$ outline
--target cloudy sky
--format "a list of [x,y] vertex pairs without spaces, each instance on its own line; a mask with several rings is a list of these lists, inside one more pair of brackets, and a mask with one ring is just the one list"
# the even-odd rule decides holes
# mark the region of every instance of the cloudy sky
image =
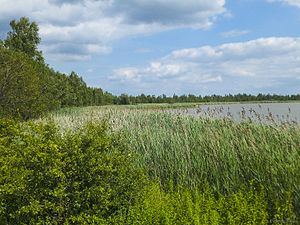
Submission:
[[160,95],[187,94],[191,93],[196,95],[239,93],[270,93],[287,94],[300,93],[300,0],[141,0],[0,0],[0,38],[4,39],[9,29],[9,21],[25,16],[38,23],[42,40],[40,47],[44,54],[48,64],[55,69],[65,73],[77,71],[90,86],[100,87],[114,94],[126,93],[135,95],[140,93]]

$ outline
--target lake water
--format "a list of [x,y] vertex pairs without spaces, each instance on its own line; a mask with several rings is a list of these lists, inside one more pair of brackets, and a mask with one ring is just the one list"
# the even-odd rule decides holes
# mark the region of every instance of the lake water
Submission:
[[222,118],[229,118],[237,121],[250,120],[254,122],[269,123],[287,123],[300,124],[300,103],[252,103],[250,104],[247,103],[243,104],[229,104],[207,105],[200,105],[196,108],[184,109],[180,109],[172,110],[171,113],[196,116],[199,117]]

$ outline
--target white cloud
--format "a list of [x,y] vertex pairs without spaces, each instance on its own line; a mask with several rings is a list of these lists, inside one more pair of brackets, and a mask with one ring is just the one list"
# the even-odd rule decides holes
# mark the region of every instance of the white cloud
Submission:
[[91,56],[86,54],[81,54],[71,53],[73,54],[67,53],[58,53],[54,52],[56,53],[49,53],[47,54],[48,58],[48,60],[53,61],[62,61],[66,62],[83,61],[87,61],[91,59]]
[[251,32],[248,30],[229,30],[231,31],[222,32],[221,35],[222,36],[226,38],[235,37],[236,37],[248,34],[249,33]]
[[[130,68],[131,73],[128,74],[128,68],[121,68],[115,71],[110,78],[116,81],[121,81],[132,85],[137,88],[142,85],[154,93],[157,85],[162,90],[169,91],[164,88],[165,83],[175,87],[183,93],[200,90],[212,86],[227,93],[238,92],[246,92],[247,90],[256,91],[265,87],[275,87],[280,88],[280,85],[288,86],[289,82],[293,82],[299,78],[300,74],[300,38],[293,38],[285,37],[279,38],[272,37],[268,38],[262,38],[245,42],[231,43],[215,46],[204,46],[197,48],[183,49],[174,51],[162,58],[148,64],[143,67]],[[298,81],[298,88],[300,86]]]
[[111,79],[118,78],[118,81],[122,83],[122,82],[126,82],[128,80],[136,82],[139,82],[141,77],[139,73],[142,72],[135,68],[131,68],[129,67],[127,68],[123,68],[114,70],[114,75],[110,77]]
[[60,43],[56,44],[54,43],[50,43],[47,45],[41,45],[41,47],[42,51],[47,53],[47,59],[51,60],[51,61],[55,60],[66,61],[84,61],[89,60],[91,59],[91,55],[96,54],[108,54],[113,50],[109,47],[97,44],[87,44],[83,43],[79,44],[75,43]]
[[212,21],[210,20],[215,16],[225,12],[224,6],[225,4],[225,0],[214,0],[210,1],[202,0],[152,0],[153,1],[145,0],[133,0],[129,1],[119,0],[113,0],[111,6],[111,11],[108,11],[108,13],[112,13],[111,12],[124,15],[126,22],[136,24],[136,23],[155,24],[159,24],[169,26],[179,26],[201,28],[205,28],[211,25]]
[[[225,0],[188,0],[184,1],[178,0],[132,0],[128,1],[120,0],[36,0],[0,0],[0,25],[8,22],[21,16],[27,16],[31,19],[38,22],[43,43],[46,55],[48,55],[47,49],[51,49],[51,54],[55,51],[55,47],[60,46],[57,44],[70,43],[76,44],[80,47],[82,45],[92,45],[103,46],[100,48],[107,48],[111,45],[112,41],[128,36],[146,34],[180,28],[191,28],[204,29],[210,27],[218,15],[226,13],[225,4]],[[106,54],[110,51],[95,51],[99,54]],[[64,52],[65,55],[73,55],[69,52]],[[57,49],[57,52],[61,53],[61,49]]]

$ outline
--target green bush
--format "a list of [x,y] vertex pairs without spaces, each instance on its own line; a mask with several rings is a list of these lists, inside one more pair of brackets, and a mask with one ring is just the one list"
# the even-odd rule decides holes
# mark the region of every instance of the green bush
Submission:
[[0,220],[0,224],[85,224],[81,221],[104,221],[122,209],[126,208],[135,201],[135,196],[144,185],[144,177],[141,171],[133,167],[133,157],[123,144],[118,141],[118,137],[110,133],[105,123],[98,125],[90,124],[73,134],[60,135],[53,124],[37,125],[30,123],[16,123],[12,121],[6,121],[0,120],[0,127]]
[[[278,215],[273,215],[269,214],[267,200],[263,190],[256,190],[254,187],[250,188],[244,188],[237,192],[226,195],[215,195],[208,185],[203,191],[183,188],[169,192],[165,192],[159,187],[158,183],[154,183],[148,186],[140,194],[137,203],[129,208],[122,216],[121,212],[118,217],[115,217],[111,224],[149,225],[147,224],[162,225],[180,225],[184,224],[195,225],[233,225],[240,224],[265,225],[274,222],[271,224],[281,224],[280,222],[288,221],[296,223],[295,215],[292,209],[292,205],[290,201],[282,202],[276,208]],[[289,209],[286,211],[281,209]]]

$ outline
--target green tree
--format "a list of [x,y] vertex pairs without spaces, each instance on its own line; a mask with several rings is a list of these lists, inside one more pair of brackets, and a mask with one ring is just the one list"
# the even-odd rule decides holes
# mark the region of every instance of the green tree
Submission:
[[30,18],[22,17],[19,21],[13,20],[10,23],[11,28],[12,30],[8,32],[7,38],[4,41],[4,46],[12,50],[15,50],[23,52],[29,56],[33,59],[38,62],[44,62],[43,55],[42,57],[42,52],[38,50],[38,45],[40,44],[41,38],[40,38],[38,33],[39,29],[37,24],[34,22],[30,22],[29,19]]
[[129,105],[130,104],[130,100],[128,95],[126,94],[121,94],[121,95],[118,99],[118,104],[123,105]]
[[61,102],[59,98],[60,95],[62,90],[62,86],[59,81],[58,73],[54,71],[54,70],[43,64],[38,63],[34,63],[36,64],[36,70],[39,76],[40,84],[40,99],[39,97],[40,104],[44,112],[45,111],[49,111],[57,109],[61,107]]
[[41,112],[41,106],[39,102],[40,94],[39,90],[40,84],[40,80],[35,68],[34,62],[26,55],[20,52],[15,52],[8,49],[0,48],[0,117],[10,117],[26,119],[39,115]]

